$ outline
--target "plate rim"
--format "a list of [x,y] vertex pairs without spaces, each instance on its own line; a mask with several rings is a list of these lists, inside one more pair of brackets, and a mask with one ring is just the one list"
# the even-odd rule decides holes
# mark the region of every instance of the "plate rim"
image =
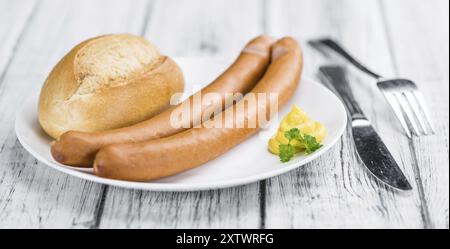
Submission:
[[[16,136],[20,143],[25,149],[30,154],[43,164],[63,173],[76,177],[80,179],[87,180],[96,183],[109,185],[129,189],[136,189],[149,191],[170,192],[179,192],[200,191],[220,189],[250,184],[255,182],[284,174],[305,165],[323,155],[336,144],[338,140],[342,137],[347,125],[348,121],[346,117],[341,127],[338,127],[338,135],[331,140],[328,144],[324,146],[314,153],[305,158],[303,158],[299,161],[294,160],[284,164],[284,167],[278,167],[273,170],[248,176],[241,177],[228,180],[223,180],[211,183],[166,183],[144,182],[130,181],[104,178],[75,169],[69,166],[65,166],[48,160],[48,159],[31,149],[30,145],[26,143],[18,129],[18,117],[28,105],[24,104],[17,113],[15,119],[14,128]],[[300,80],[305,81],[316,85],[326,91],[335,98],[339,104],[338,108],[342,109],[345,113],[347,112],[340,98],[329,89],[315,80],[305,77]],[[29,95],[23,103],[27,103],[37,96]]]

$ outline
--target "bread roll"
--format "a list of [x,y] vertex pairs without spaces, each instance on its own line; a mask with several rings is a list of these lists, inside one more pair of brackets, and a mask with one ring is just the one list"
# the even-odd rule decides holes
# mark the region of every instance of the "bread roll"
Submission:
[[168,57],[160,55],[154,46],[142,38],[132,35],[122,34],[120,35],[110,35],[98,37],[82,42],[74,48],[54,67],[43,86],[40,94],[38,110],[39,123],[49,136],[57,139],[61,134],[69,130],[88,131],[100,131],[128,126],[150,118],[168,107],[171,96],[175,93],[184,91],[184,77],[178,65]]

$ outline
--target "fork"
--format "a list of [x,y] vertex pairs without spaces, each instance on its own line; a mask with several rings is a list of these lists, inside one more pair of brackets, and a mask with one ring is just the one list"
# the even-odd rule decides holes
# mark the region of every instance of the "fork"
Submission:
[[336,42],[330,39],[320,39],[309,41],[309,44],[319,49],[321,45],[328,47],[343,57],[360,70],[371,76],[377,80],[377,85],[380,90],[389,104],[404,130],[409,139],[414,135],[418,136],[435,134],[435,131],[432,122],[422,94],[419,90],[417,86],[413,81],[406,79],[387,79],[376,73],[365,66],[352,56]]

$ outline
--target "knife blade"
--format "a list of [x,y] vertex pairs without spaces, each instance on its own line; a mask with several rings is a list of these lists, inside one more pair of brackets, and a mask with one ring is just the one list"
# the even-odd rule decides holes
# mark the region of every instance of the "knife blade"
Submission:
[[348,111],[349,117],[351,119],[352,133],[353,138],[357,154],[370,173],[383,183],[398,190],[411,190],[412,188],[410,184],[384,143],[362,111],[355,99],[349,85],[345,68],[338,66],[322,66],[319,70],[325,81],[339,94],[345,105]]

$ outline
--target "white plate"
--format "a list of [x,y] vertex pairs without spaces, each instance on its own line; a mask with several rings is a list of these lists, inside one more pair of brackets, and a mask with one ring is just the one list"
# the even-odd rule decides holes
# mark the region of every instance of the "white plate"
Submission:
[[[328,130],[328,134],[323,147],[309,156],[299,156],[287,163],[281,163],[277,157],[269,153],[267,149],[267,138],[263,138],[260,133],[250,138],[237,146],[230,151],[216,159],[196,168],[174,176],[150,182],[137,182],[107,179],[94,175],[90,169],[79,169],[63,165],[55,161],[50,154],[50,146],[51,138],[46,135],[40,127],[37,120],[37,108],[38,92],[32,95],[17,114],[15,125],[16,134],[20,142],[27,151],[44,164],[67,174],[99,183],[128,188],[159,191],[187,191],[223,188],[245,184],[279,175],[299,167],[315,159],[326,152],[338,141],[346,126],[347,118],[345,110],[340,100],[330,91],[320,84],[304,78],[290,102],[280,113],[280,119],[289,111],[292,105],[296,104],[305,110],[312,118],[324,123]],[[229,63],[222,60],[212,59],[198,59],[181,58],[177,60],[185,75],[187,94],[191,94],[194,85],[199,86],[207,84],[223,71]],[[272,123],[272,129],[264,134],[273,134],[278,124]]]

